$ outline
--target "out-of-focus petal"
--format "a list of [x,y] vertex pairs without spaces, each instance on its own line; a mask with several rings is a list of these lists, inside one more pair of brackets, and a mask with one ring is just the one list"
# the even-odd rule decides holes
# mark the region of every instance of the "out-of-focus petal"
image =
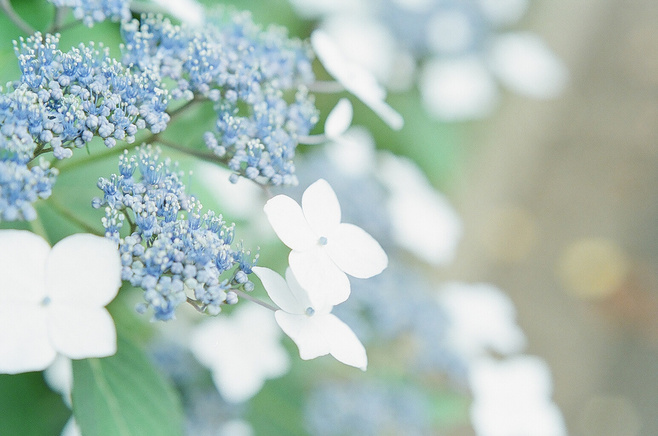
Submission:
[[339,203],[335,193],[327,181],[323,179],[319,179],[308,187],[305,191],[302,197],[302,207],[304,215],[309,225],[317,236],[315,237],[328,236],[339,225],[341,218],[341,211]]
[[318,323],[321,323],[325,336],[329,342],[330,346],[330,354],[339,361],[345,364],[359,368],[365,371],[367,367],[367,356],[365,348],[349,326],[332,314],[328,314],[318,319]]
[[385,102],[386,92],[383,87],[379,84],[373,74],[362,67],[346,59],[336,44],[326,32],[316,29],[311,36],[311,42],[315,52],[325,68],[344,88],[358,98],[382,118],[392,129],[399,130],[403,125],[403,117]]
[[116,244],[106,238],[88,234],[75,234],[62,240],[54,246],[46,264],[46,279],[48,296],[59,303],[65,302],[86,307],[103,307],[113,300],[116,295],[121,284],[121,266],[119,254]]
[[313,307],[320,308],[336,305],[346,300],[350,293],[350,285],[349,280],[345,274],[328,256],[323,246],[317,246],[303,252],[292,250],[289,256],[289,265],[301,287],[306,290]]
[[329,114],[326,120],[324,130],[325,135],[329,138],[337,138],[347,131],[351,124],[353,115],[353,109],[349,100],[345,98],[339,99],[339,101]]
[[323,316],[311,317],[304,315],[291,314],[278,310],[275,314],[276,321],[284,332],[293,340],[299,349],[300,357],[305,360],[313,359],[317,357],[329,354],[331,347],[322,328],[324,324],[315,321]]
[[65,304],[60,304],[53,302],[47,307],[47,313],[50,339],[55,349],[60,353],[72,359],[80,359],[92,357],[106,357],[115,354],[117,349],[116,331],[113,319],[105,308],[95,308]]
[[317,242],[318,236],[313,232],[306,219],[300,205],[288,196],[282,195],[278,195],[268,200],[264,208],[265,212],[269,221],[275,232],[282,242],[290,248],[294,250],[306,250]]
[[458,121],[481,118],[490,114],[498,101],[498,89],[491,75],[481,60],[475,57],[467,56],[450,60],[438,58],[425,62],[420,73],[419,86],[425,108],[432,115],[440,120],[451,121]]
[[70,359],[60,354],[58,354],[54,361],[46,368],[43,375],[47,385],[55,392],[60,394],[68,407],[71,408],[71,396],[73,380],[72,364]]
[[82,436],[81,430],[80,429],[78,425],[73,416],[72,415],[70,419],[69,419],[64,427],[60,436]]
[[45,287],[45,273],[44,267],[51,249],[47,242],[41,237],[29,231],[13,230],[0,230],[0,277],[2,281],[0,288],[0,307],[13,302],[29,302],[35,304],[39,304],[46,294]]
[[270,299],[281,309],[289,313],[302,314],[308,305],[307,303],[299,301],[291,291],[285,279],[273,270],[262,267],[253,267],[252,270],[261,281]]
[[533,34],[525,32],[518,32],[498,36],[494,39],[490,55],[491,68],[500,80],[508,87],[514,91],[534,98],[547,99],[556,97],[562,92],[568,80],[568,71],[561,61],[557,58],[540,38]]
[[31,304],[19,303],[7,304],[1,303],[0,308],[0,373],[11,374],[43,370],[55,360],[56,353],[49,340],[45,309],[41,306]]
[[325,248],[329,256],[342,271],[352,276],[359,278],[369,278],[382,272],[388,264],[388,259],[386,254],[377,241],[369,234],[359,227],[351,224],[342,223],[334,233],[329,237]]

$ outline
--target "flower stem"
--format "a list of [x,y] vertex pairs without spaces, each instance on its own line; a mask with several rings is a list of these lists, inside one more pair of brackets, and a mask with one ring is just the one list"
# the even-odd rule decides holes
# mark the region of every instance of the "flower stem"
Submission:
[[328,93],[332,94],[335,93],[339,93],[345,91],[345,87],[337,81],[317,81],[308,85],[308,89],[312,92],[317,93]]
[[87,232],[90,233],[101,236],[104,236],[104,232],[101,232],[96,228],[81,220],[69,210],[59,203],[54,200],[53,197],[50,197],[47,202],[47,203],[51,208],[62,216]]
[[231,290],[240,296],[270,310],[275,312],[280,309],[279,308],[254,297],[238,289],[233,289]]
[[28,34],[33,34],[37,31],[30,24],[25,21],[16,13],[11,4],[9,0],[0,0],[0,9],[2,9],[11,21],[22,31]]

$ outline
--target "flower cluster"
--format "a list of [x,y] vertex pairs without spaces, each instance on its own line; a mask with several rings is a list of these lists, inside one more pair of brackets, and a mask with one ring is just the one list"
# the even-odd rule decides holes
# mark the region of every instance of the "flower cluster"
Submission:
[[47,0],[58,8],[65,7],[73,8],[73,13],[76,19],[82,20],[84,24],[90,27],[96,23],[104,21],[109,18],[112,21],[119,21],[129,19],[131,15],[129,6],[130,0]]
[[[310,49],[299,41],[288,39],[283,28],[273,27],[263,30],[252,22],[249,13],[219,15],[200,29],[184,25],[175,25],[160,16],[146,15],[139,21],[135,20],[123,24],[123,63],[141,71],[155,70],[163,77],[174,81],[175,85],[170,94],[177,99],[191,100],[196,97],[209,99],[214,102],[217,115],[216,132],[207,132],[204,138],[208,148],[236,174],[274,185],[296,185],[293,160],[299,137],[308,135],[319,119],[314,103],[305,86],[313,80]],[[287,95],[295,95],[292,103],[286,100]]]
[[[103,198],[95,198],[92,203],[95,208],[106,206],[106,216],[103,220],[106,236],[118,241],[123,266],[122,278],[143,289],[146,302],[139,310],[153,309],[155,319],[162,320],[172,319],[177,306],[187,300],[186,288],[193,293],[195,305],[213,314],[219,313],[222,304],[237,303],[237,295],[232,289],[252,290],[254,285],[247,278],[257,258],[240,246],[233,248],[234,226],[226,224],[220,215],[209,212],[201,215],[201,203],[185,192],[182,175],[169,160],[160,160],[159,150],[149,146],[140,148],[136,155],[130,156],[125,152],[120,159],[118,174],[99,179],[98,186],[104,193]],[[119,233],[125,221],[130,222],[130,234],[122,238]],[[236,266],[230,278],[222,280],[221,275]]]
[[46,35],[36,34],[14,45],[22,75],[16,86],[25,85],[29,91],[35,93],[46,115],[33,126],[30,132],[40,146],[50,145],[56,158],[61,159],[72,156],[71,146],[82,147],[94,137],[99,136],[109,148],[115,145],[117,140],[132,142],[137,131],[147,127],[155,134],[165,129],[170,116],[165,112],[168,102],[168,93],[160,87],[158,76],[149,71],[133,73],[109,55],[109,50],[101,45],[97,49],[92,42],[88,47],[83,44],[66,52],[59,50],[59,35]]
[[256,267],[254,271],[261,281],[270,298],[279,308],[275,313],[276,321],[282,329],[297,345],[302,359],[312,359],[329,353],[343,363],[366,370],[367,357],[364,347],[350,328],[332,313],[333,307],[347,300],[351,291],[348,275],[362,279],[372,277],[380,273],[387,267],[388,257],[376,240],[361,228],[352,224],[342,223],[340,205],[332,188],[325,180],[320,179],[308,187],[302,197],[302,206],[286,195],[278,195],[268,201],[264,209],[270,223],[282,242],[292,249],[289,255],[289,265],[284,278],[268,268]]
[[0,208],[0,219],[11,221],[19,219],[32,220],[37,216],[32,205],[38,198],[49,198],[58,170],[49,168],[48,162],[30,163],[37,155],[50,150],[58,160],[72,156],[72,147],[82,147],[96,137],[102,138],[106,146],[113,147],[119,139],[131,143],[139,129],[149,128],[153,133],[163,131],[170,117],[165,111],[168,101],[168,93],[159,87],[158,77],[149,72],[132,73],[120,63],[110,57],[107,49],[81,45],[66,52],[59,50],[59,36],[37,34],[14,44],[22,75],[20,80],[10,84],[6,93],[0,94]]

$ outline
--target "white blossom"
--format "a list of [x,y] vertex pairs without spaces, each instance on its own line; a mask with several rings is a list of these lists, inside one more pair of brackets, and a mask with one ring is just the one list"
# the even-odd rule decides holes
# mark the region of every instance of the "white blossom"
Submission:
[[285,279],[275,272],[269,269],[261,267],[254,267],[253,272],[258,276],[271,299],[280,309],[275,312],[275,318],[280,327],[297,344],[301,359],[307,360],[328,354],[345,364],[365,370],[367,366],[367,357],[365,349],[350,327],[331,313],[333,306],[327,303],[321,304],[314,304],[309,295],[296,279],[291,269],[287,267]]
[[3,230],[0,234],[0,275],[2,282],[0,289],[0,373],[16,373],[43,370],[53,362],[58,353],[73,359],[110,356],[116,352],[116,332],[113,320],[105,307],[116,295],[121,284],[120,273],[121,266],[118,251],[115,245],[107,239],[89,234],[75,234],[64,239],[51,248],[43,238],[27,231]]
[[199,362],[211,370],[213,380],[218,390],[227,402],[240,403],[248,400],[260,391],[266,380],[284,375],[289,370],[290,362],[287,354],[280,342],[281,334],[267,309],[252,305],[237,308],[230,316],[219,317],[203,322],[192,331],[190,349]]
[[311,300],[316,306],[335,305],[347,300],[350,293],[350,284],[346,274],[359,278],[368,278],[380,273],[388,264],[388,257],[379,244],[372,236],[356,225],[341,222],[341,212],[340,205],[332,188],[323,178],[308,187],[302,196],[302,206],[289,197],[279,194],[267,202],[264,209],[270,223],[281,241],[292,249],[289,258],[289,265],[300,284],[309,294]]

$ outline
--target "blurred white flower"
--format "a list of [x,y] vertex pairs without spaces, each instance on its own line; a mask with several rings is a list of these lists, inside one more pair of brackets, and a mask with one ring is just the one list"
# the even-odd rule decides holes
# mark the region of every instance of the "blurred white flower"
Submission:
[[333,77],[349,92],[358,98],[369,107],[392,128],[396,130],[401,129],[404,123],[402,116],[385,102],[386,91],[377,81],[374,75],[362,66],[348,60],[331,36],[322,30],[318,29],[311,34],[311,43],[318,58],[329,74]]
[[409,159],[388,153],[380,153],[379,165],[377,173],[380,180],[389,190],[387,205],[391,220],[393,238],[397,244],[429,263],[437,265],[449,263],[454,257],[456,249],[462,235],[462,223],[456,212],[445,197],[435,190],[417,165]]
[[291,269],[287,267],[285,280],[277,273],[269,269],[261,267],[254,267],[253,272],[258,276],[271,299],[280,309],[275,312],[275,318],[280,327],[298,346],[301,358],[306,360],[329,354],[342,363],[365,370],[367,366],[367,357],[365,349],[351,329],[331,312],[333,306],[327,303],[321,304],[316,304],[311,300],[309,295],[297,281]]
[[255,433],[253,427],[247,422],[243,420],[239,419],[232,419],[222,424],[220,428],[217,433],[217,436],[253,436]]
[[213,380],[219,392],[227,402],[240,403],[249,399],[259,392],[266,380],[282,376],[289,370],[290,364],[289,357],[280,342],[281,334],[268,310],[255,305],[239,306],[230,316],[221,316],[203,322],[191,332],[190,349],[199,362],[211,370]]
[[322,307],[336,305],[346,300],[350,293],[350,284],[346,274],[359,278],[368,278],[378,274],[385,269],[388,263],[387,255],[376,240],[361,228],[352,224],[341,223],[341,209],[335,193],[329,184],[324,179],[320,179],[307,188],[302,197],[302,206],[289,197],[282,195],[275,196],[266,203],[264,210],[274,230],[283,243],[292,249],[289,258],[289,264],[301,286],[307,291],[313,304]]
[[335,167],[342,173],[348,176],[356,177],[363,176],[368,176],[375,170],[376,160],[376,151],[373,136],[364,126],[353,126],[346,132],[333,140],[331,144],[324,148],[324,151]]
[[121,284],[121,263],[116,245],[108,239],[88,234],[75,234],[64,239],[51,248],[43,238],[27,231],[3,230],[0,234],[0,276],[4,282],[0,290],[0,373],[15,373],[42,370],[51,364],[58,353],[73,359],[110,356],[116,353],[116,333],[114,322],[105,307],[116,295]]
[[442,284],[437,293],[437,299],[441,307],[445,310],[449,326],[446,333],[448,346],[465,359],[466,363],[472,362],[476,358],[486,355],[492,351],[499,354],[506,355],[521,351],[526,343],[525,335],[516,322],[516,312],[512,301],[501,291],[492,285],[483,283],[473,284],[454,282]]
[[566,68],[563,64],[550,50],[543,41],[533,34],[526,32],[502,34],[493,39],[489,58],[491,69],[506,86],[520,94],[536,98],[545,99],[553,98],[560,94],[566,85],[568,78],[568,73]]
[[470,411],[472,424],[478,436],[566,436],[567,432],[561,412],[555,403],[551,400],[552,390],[552,382],[549,368],[543,360],[532,356],[520,356],[499,361],[488,358],[479,359],[473,366],[469,374],[469,382],[474,399]]
[[478,57],[470,55],[451,59],[434,58],[425,62],[421,68],[419,80],[419,87],[425,109],[434,117],[447,121],[460,121],[466,119],[476,119],[485,117],[491,114],[499,99],[499,94],[496,83],[482,60]]

